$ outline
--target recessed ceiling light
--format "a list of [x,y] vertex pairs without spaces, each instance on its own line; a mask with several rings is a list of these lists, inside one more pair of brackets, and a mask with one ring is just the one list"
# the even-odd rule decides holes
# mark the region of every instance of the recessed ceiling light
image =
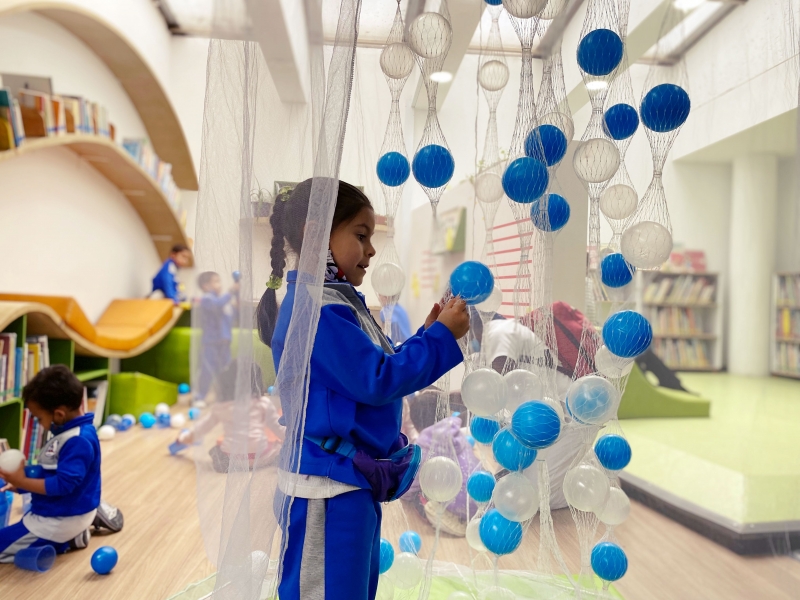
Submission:
[[595,80],[597,81],[592,81],[586,84],[587,89],[591,91],[597,91],[605,89],[608,87],[608,82],[600,80]]
[[705,3],[706,0],[675,0],[674,5],[676,9],[686,12],[693,10],[701,5]]
[[445,71],[439,71],[431,74],[430,76],[430,80],[439,83],[449,83],[453,78],[453,74],[449,72]]

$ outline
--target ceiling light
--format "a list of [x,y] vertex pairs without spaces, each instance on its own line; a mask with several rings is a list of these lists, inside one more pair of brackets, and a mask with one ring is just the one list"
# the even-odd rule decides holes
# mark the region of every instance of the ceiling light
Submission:
[[430,80],[437,83],[449,83],[453,78],[453,74],[449,72],[445,71],[439,71],[431,74],[430,76]]
[[674,5],[676,9],[686,12],[693,10],[701,5],[705,3],[706,0],[675,0]]
[[590,81],[590,82],[586,84],[586,88],[590,91],[597,91],[605,89],[608,87],[608,82],[600,80]]

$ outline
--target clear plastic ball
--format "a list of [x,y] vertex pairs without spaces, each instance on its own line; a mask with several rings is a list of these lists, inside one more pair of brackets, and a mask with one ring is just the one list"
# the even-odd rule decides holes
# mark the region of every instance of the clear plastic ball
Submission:
[[632,187],[625,184],[616,184],[606,188],[601,195],[599,202],[599,207],[601,211],[607,218],[615,220],[621,220],[627,218],[634,213],[638,205],[638,196],[636,192]]
[[467,375],[462,384],[461,394],[464,405],[476,415],[487,417],[495,414],[504,408],[506,402],[505,397],[505,385],[503,377],[493,369],[481,368]]
[[619,152],[615,144],[609,140],[602,138],[593,138],[580,143],[573,157],[573,165],[576,175],[581,179],[589,183],[601,183],[611,179],[618,169],[620,164],[620,157]]
[[463,481],[463,476],[459,465],[452,459],[446,456],[436,456],[425,461],[420,469],[419,478],[420,487],[427,498],[440,503],[448,503],[456,497],[461,489]]
[[620,525],[628,518],[631,507],[630,500],[623,490],[617,487],[611,487],[608,499],[604,506],[600,509],[596,511],[597,516],[601,522],[607,525],[612,526]]
[[560,112],[552,112],[544,115],[539,122],[541,126],[546,124],[553,125],[562,131],[568,142],[574,138],[574,121],[567,115]]
[[424,573],[422,563],[418,557],[412,553],[405,552],[397,555],[392,567],[389,572],[392,576],[396,588],[405,589],[405,590],[415,588],[422,580]]
[[489,297],[483,302],[474,306],[480,312],[488,314],[496,313],[501,307],[503,299],[503,294],[502,290],[496,282]]
[[548,0],[503,0],[503,5],[511,16],[523,19],[531,18],[539,14],[543,10],[546,5]]
[[501,515],[512,521],[523,522],[532,518],[539,511],[539,491],[537,486],[522,473],[509,473],[498,481],[493,492],[492,499],[495,507]]
[[478,552],[486,552],[487,550],[480,537],[480,523],[481,517],[477,516],[471,519],[466,528],[466,539],[471,548]]
[[411,48],[416,54],[423,58],[434,58],[440,56],[448,50],[452,39],[452,28],[448,20],[439,13],[425,12],[416,17],[409,27],[408,36],[408,41]]
[[405,284],[405,274],[400,266],[391,262],[386,262],[379,265],[373,272],[371,278],[372,286],[376,293],[383,296],[392,297],[400,294]]
[[602,344],[595,354],[595,365],[599,373],[610,379],[618,379],[629,374],[633,367],[634,359],[619,357],[610,352],[606,346]]
[[388,576],[384,574],[379,576],[379,580],[375,600],[394,600],[395,590],[394,584]]
[[170,420],[170,427],[180,429],[185,425],[186,421],[186,417],[183,413],[179,413],[172,416]]
[[501,176],[493,172],[483,172],[477,176],[474,184],[476,197],[480,201],[488,203],[494,203],[502,199],[504,195]]
[[403,79],[411,73],[414,65],[414,58],[413,53],[407,44],[400,42],[396,42],[386,46],[381,52],[380,61],[380,66],[384,74],[391,79]]
[[110,440],[114,438],[116,433],[116,429],[110,425],[103,425],[98,429],[97,434],[99,440]]
[[16,472],[20,467],[21,463],[23,463],[25,459],[24,453],[16,449],[10,449],[0,453],[0,470],[10,473]]
[[556,18],[561,12],[567,4],[567,0],[549,0],[546,6],[540,15],[540,18],[544,20],[551,20]]
[[540,400],[543,396],[543,386],[541,380],[535,373],[522,369],[516,369],[508,372],[504,377],[506,400],[506,408],[513,413],[519,406],[525,402],[536,400]]
[[505,87],[509,78],[509,71],[507,65],[498,60],[489,60],[480,69],[478,77],[479,83],[484,90],[491,91],[497,91]]
[[610,491],[609,481],[603,471],[589,464],[582,463],[567,471],[563,483],[563,491],[565,498],[570,505],[576,509],[588,512],[594,512],[604,507],[608,499]]
[[160,403],[155,406],[154,413],[157,417],[163,414],[169,414],[170,410],[170,408],[168,404],[164,403]]
[[662,265],[670,256],[673,245],[673,238],[668,229],[659,223],[652,221],[642,221],[627,228],[623,233],[621,239],[621,251],[625,259],[636,268],[645,269],[655,269]]
[[588,425],[602,425],[614,416],[619,404],[620,396],[618,390],[605,378],[594,375],[582,377],[573,382],[567,393],[567,407],[571,416],[580,423]]

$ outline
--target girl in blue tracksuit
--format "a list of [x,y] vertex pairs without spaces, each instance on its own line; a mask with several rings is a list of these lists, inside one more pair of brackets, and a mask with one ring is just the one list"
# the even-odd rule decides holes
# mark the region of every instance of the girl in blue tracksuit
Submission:
[[[323,301],[311,358],[301,463],[279,473],[279,490],[294,497],[288,523],[282,520],[283,534],[288,536],[279,591],[280,600],[315,598],[327,600],[373,600],[377,590],[381,515],[380,500],[392,495],[380,488],[388,477],[374,477],[374,459],[387,459],[408,443],[400,433],[404,397],[433,383],[463,359],[456,340],[467,333],[470,320],[463,300],[453,300],[444,307],[434,306],[423,328],[397,348],[376,331],[362,296],[354,288],[362,283],[375,250],[370,241],[375,225],[374,211],[366,195],[350,184],[340,181],[330,237],[324,296],[335,301]],[[272,347],[276,371],[281,360],[294,303],[296,272],[287,273],[287,294],[278,311],[275,291],[281,286],[285,265],[285,245],[300,254],[312,180],[305,180],[288,196],[279,197],[270,220],[273,230],[271,257],[272,275],[259,307],[258,321],[261,338]],[[298,410],[284,406],[284,414],[298,414]]]

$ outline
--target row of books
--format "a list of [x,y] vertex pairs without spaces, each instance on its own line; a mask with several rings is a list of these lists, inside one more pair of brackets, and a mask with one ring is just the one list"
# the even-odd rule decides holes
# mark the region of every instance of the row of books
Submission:
[[778,372],[785,373],[793,373],[800,376],[800,346],[789,343],[778,343],[775,359],[777,363],[774,367]]
[[779,305],[787,305],[795,307],[800,306],[800,275],[782,275],[778,277],[778,296],[776,300]]
[[706,342],[698,340],[682,340],[656,339],[653,343],[652,348],[653,352],[669,367],[673,369],[677,369],[686,368],[695,369],[712,368],[706,346]]
[[655,335],[703,335],[708,333],[706,326],[705,320],[702,316],[698,319],[693,308],[675,307],[662,307],[660,308],[650,309],[646,315],[653,327]]
[[179,190],[172,177],[172,165],[160,160],[147,139],[123,139],[122,146],[137,163],[144,170],[156,181],[166,197],[173,210],[177,213],[179,209]]
[[796,338],[800,341],[800,312],[791,310],[788,308],[781,308],[777,314],[777,324],[776,333],[779,338]]
[[708,278],[689,275],[675,277],[663,277],[650,282],[645,289],[642,300],[646,303],[672,303],[695,304],[708,304],[713,303],[716,286],[714,282]]
[[19,397],[24,386],[31,378],[43,368],[50,365],[49,348],[46,336],[29,336],[24,346],[17,347],[17,333],[0,333],[0,402],[4,402],[12,398]]

